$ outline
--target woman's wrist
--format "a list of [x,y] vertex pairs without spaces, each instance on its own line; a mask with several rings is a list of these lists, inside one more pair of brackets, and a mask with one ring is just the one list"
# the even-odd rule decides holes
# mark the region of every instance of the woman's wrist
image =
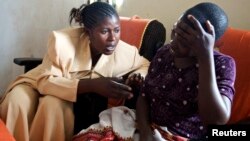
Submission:
[[94,82],[93,81],[95,80],[91,79],[81,79],[78,84],[78,91],[77,89],[78,94],[90,92],[95,92],[95,90],[93,86]]

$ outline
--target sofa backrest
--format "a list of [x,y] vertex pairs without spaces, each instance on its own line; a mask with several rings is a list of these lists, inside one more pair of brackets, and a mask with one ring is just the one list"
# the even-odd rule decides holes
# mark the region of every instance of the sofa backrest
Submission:
[[137,16],[132,16],[134,17],[120,17],[121,23],[121,40],[122,40],[130,44],[135,46],[139,49],[139,53],[150,61],[153,57],[158,49],[165,43],[166,37],[166,30],[163,24],[157,20],[155,19],[149,19],[141,18]]
[[218,41],[217,45],[219,49],[219,51],[223,53],[231,56],[235,59],[236,65],[236,74],[235,89],[236,91],[233,102],[232,109],[231,117],[229,123],[235,123],[250,117],[250,30],[248,30],[236,29],[231,27],[227,29],[227,30],[220,40]]

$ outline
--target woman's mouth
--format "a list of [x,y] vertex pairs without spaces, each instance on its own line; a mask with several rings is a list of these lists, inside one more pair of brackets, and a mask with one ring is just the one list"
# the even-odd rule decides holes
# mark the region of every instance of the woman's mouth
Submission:
[[112,46],[106,46],[105,51],[105,53],[103,54],[110,55],[114,52],[116,46],[114,46],[110,45]]
[[108,46],[107,48],[106,46],[106,50],[110,51],[114,51],[115,50],[115,46]]

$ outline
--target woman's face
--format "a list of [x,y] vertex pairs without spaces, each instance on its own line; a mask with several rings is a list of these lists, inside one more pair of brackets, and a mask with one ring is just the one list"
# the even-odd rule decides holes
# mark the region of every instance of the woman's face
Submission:
[[114,16],[110,17],[108,17],[103,20],[100,24],[93,28],[94,29],[89,30],[90,46],[93,54],[100,54],[111,55],[114,51],[120,39],[120,21],[118,17]]

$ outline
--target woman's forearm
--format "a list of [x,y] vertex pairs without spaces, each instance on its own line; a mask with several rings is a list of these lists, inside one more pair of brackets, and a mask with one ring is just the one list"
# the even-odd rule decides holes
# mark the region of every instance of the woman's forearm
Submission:
[[148,132],[149,130],[151,131],[150,127],[150,123],[149,112],[148,104],[144,97],[140,96],[139,96],[137,101],[136,108],[136,114],[138,126],[140,133],[143,132]]
[[222,97],[220,93],[218,88],[216,79],[215,70],[214,58],[212,54],[211,54],[209,59],[205,60],[199,60],[199,91],[198,96],[199,112],[204,121],[209,124],[223,124],[227,121],[229,117],[230,109],[225,102]]

